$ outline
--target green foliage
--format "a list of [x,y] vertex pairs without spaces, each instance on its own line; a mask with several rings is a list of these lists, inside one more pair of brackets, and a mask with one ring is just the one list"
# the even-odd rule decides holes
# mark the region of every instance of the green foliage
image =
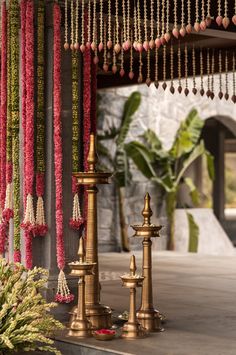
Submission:
[[[142,142],[134,141],[125,145],[125,149],[127,154],[134,162],[137,167],[145,177],[153,181],[165,191],[166,207],[166,212],[170,223],[174,223],[174,213],[177,202],[177,195],[180,187],[183,183],[188,187],[190,195],[194,204],[198,204],[198,192],[191,178],[185,176],[186,172],[193,162],[200,157],[205,156],[207,160],[208,173],[210,178],[214,180],[214,161],[212,156],[205,148],[204,143],[200,138],[204,123],[200,118],[195,108],[181,124],[176,134],[173,145],[169,151],[164,150],[160,140],[152,130],[148,130],[141,136]],[[170,243],[174,245],[173,237],[174,229],[171,224]]]
[[49,351],[55,354],[59,355],[61,352],[52,346],[54,342],[48,338],[56,329],[63,329],[62,323],[56,321],[48,312],[57,305],[53,303],[48,304],[37,290],[45,286],[48,278],[48,272],[38,267],[28,271],[20,264],[8,264],[5,259],[0,259],[0,353],[8,353],[20,351],[33,351],[38,349],[41,351]]
[[[111,127],[101,135],[98,136],[98,154],[103,157],[114,170],[117,184],[119,188],[125,187],[129,183],[131,179],[131,175],[129,171],[129,165],[126,152],[124,148],[125,140],[129,131],[131,125],[133,121],[135,112],[137,111],[141,103],[141,94],[138,92],[133,92],[127,100],[125,104],[122,116],[121,125],[119,128]],[[116,149],[114,157],[112,157],[109,151],[103,142],[112,139],[114,139],[116,143]],[[100,118],[102,118],[103,114],[102,110],[98,110]]]
[[193,253],[197,253],[198,249],[199,232],[199,228],[194,219],[192,214],[187,212],[187,216],[189,229],[189,244],[188,251]]

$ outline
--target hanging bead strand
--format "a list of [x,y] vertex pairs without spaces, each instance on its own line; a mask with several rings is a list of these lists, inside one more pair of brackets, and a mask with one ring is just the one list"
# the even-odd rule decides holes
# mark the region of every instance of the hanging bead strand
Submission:
[[91,48],[91,0],[88,0],[88,24],[87,39],[86,47],[89,49]]
[[236,83],[235,68],[235,52],[233,52],[232,64],[232,68],[233,74],[232,72],[233,78],[232,77],[233,81],[233,94],[231,99],[235,105],[236,101]]
[[146,85],[149,87],[151,84],[151,79],[150,75],[151,77],[150,68],[150,49],[148,49],[147,54],[147,72]]
[[189,93],[188,84],[188,48],[186,43],[185,45],[185,50],[184,48],[185,54],[185,88],[184,92],[186,97],[187,97]]
[[118,54],[120,52],[121,48],[121,46],[119,42],[119,7],[118,0],[116,0],[115,5],[116,14],[115,19],[116,17],[116,43],[114,48],[116,53]]
[[155,51],[155,79],[154,84],[156,88],[157,90],[159,86],[159,66],[158,68],[159,62],[159,50],[156,46]]
[[127,35],[126,46],[126,50],[129,50],[131,48],[132,42],[130,36],[130,31],[131,33],[130,28],[130,0],[127,0],[127,27],[126,25],[127,30],[127,34],[126,37]]
[[228,0],[225,0],[225,8],[224,17],[222,21],[222,23],[224,28],[227,29],[230,23],[230,20],[228,16]]
[[161,23],[161,44],[164,45],[166,43],[164,35],[165,33],[165,9],[166,5],[165,0],[162,0],[162,8]]
[[214,91],[214,83],[215,67],[215,52],[213,48],[212,51],[212,60],[211,75],[211,96],[210,96],[212,100],[213,100],[215,96]]
[[145,40],[143,44],[143,49],[144,47],[145,51],[148,51],[149,47],[148,35],[148,31],[147,16],[147,0],[144,0],[144,28],[145,36]]
[[218,16],[216,18],[216,22],[218,26],[221,26],[222,24],[223,19],[222,15],[222,11],[221,0],[218,0]]
[[223,97],[222,82],[222,52],[223,51],[219,50],[219,94],[218,94],[220,101]]
[[91,49],[95,52],[97,48],[97,27],[96,10],[96,0],[93,0],[93,31],[92,38]]
[[155,44],[157,48],[160,48],[161,44],[160,35],[160,30],[161,26],[160,21],[160,1],[162,0],[156,0],[157,2],[157,9],[156,7],[157,15],[157,35],[155,40]]
[[[177,39],[178,39],[179,35],[178,23],[177,8],[177,0],[174,0],[174,27],[172,31],[173,36]],[[187,0],[189,1],[191,0]]]
[[169,16],[170,4],[169,0],[166,0],[166,32],[164,36],[164,37],[167,44],[170,40],[171,36],[170,37],[169,21]]
[[100,52],[102,51],[104,47],[103,40],[103,33],[104,35],[103,28],[103,0],[100,0],[100,42],[98,46],[99,53]]
[[150,39],[149,46],[152,50],[155,46],[154,35],[154,0],[151,0],[150,3],[150,9],[151,17],[150,30],[151,34],[150,32]]
[[[130,80],[133,80],[134,76],[133,67],[133,46],[131,46],[130,49],[130,67],[129,76]],[[133,33],[131,30],[131,44],[133,41]]]
[[170,72],[171,80],[170,91],[173,95],[175,91],[174,84],[174,52],[173,43],[171,40],[170,53]]
[[82,0],[81,18],[81,44],[80,49],[83,54],[85,50],[85,26],[84,22],[85,16],[85,4],[84,0]]
[[206,94],[208,98],[211,96],[210,83],[210,50],[208,47],[207,52],[207,86],[208,90],[207,90]]
[[200,95],[203,96],[205,92],[204,87],[204,67],[203,52],[202,47],[200,50],[200,72],[201,84]]
[[188,0],[187,5],[188,21],[188,23],[186,27],[186,31],[189,35],[192,31],[191,18],[191,0]]
[[[117,61],[115,48],[113,46],[113,61],[112,70],[113,74],[116,74],[117,72]],[[113,40],[115,44],[116,38],[116,33],[114,30],[113,37],[114,37]]]
[[65,38],[64,49],[67,50],[69,49],[68,32],[68,0],[65,0]]
[[140,6],[140,2],[141,1],[137,0],[137,16],[138,22],[137,20],[138,35],[138,39],[137,50],[140,52],[142,52],[143,48],[142,39],[142,32],[141,23]]
[[166,78],[166,66],[167,62],[166,64],[167,56],[166,49],[166,45],[164,45],[163,48],[163,82],[162,86],[165,91],[167,87]]
[[138,48],[137,50],[138,42],[138,32],[137,17],[137,11],[136,2],[134,5],[134,38],[133,47],[137,52]]
[[139,73],[138,82],[140,85],[143,81],[142,66],[143,68],[142,55],[142,51],[140,51],[139,54]]
[[122,48],[125,50],[127,50],[126,45],[126,39],[127,41],[126,34],[127,34],[126,31],[126,11],[125,0],[122,0],[122,9],[123,25],[123,35],[122,33],[123,42],[121,39]]
[[210,27],[212,21],[211,10],[211,0],[207,0],[207,10],[206,25],[208,27]]
[[74,50],[74,4],[72,0],[71,3],[71,42],[70,46],[71,50]]
[[192,91],[195,96],[197,94],[196,81],[196,58],[195,47],[193,44],[192,53],[192,59],[193,75],[193,87]]
[[182,88],[181,77],[182,77],[181,72],[181,51],[180,40],[178,43],[178,83],[179,81],[178,92],[180,93],[182,92]]
[[[104,49],[103,57],[104,59],[103,66],[103,70],[106,72],[108,72],[109,68],[107,57],[107,47],[105,44]],[[104,22],[104,43],[108,42],[107,41],[107,25],[105,20]]]
[[184,37],[186,35],[185,22],[185,0],[181,0],[181,27],[179,32],[182,37]]
[[[122,78],[125,74],[124,65],[124,49],[122,45],[121,48],[121,64],[120,71],[120,75]],[[121,33],[121,43],[125,42],[124,41],[123,36],[123,30]]]
[[203,31],[207,30],[206,29],[206,25],[205,10],[205,0],[202,0],[202,9],[201,7],[202,13],[202,18],[200,24],[200,29]]
[[113,44],[112,41],[112,30],[111,13],[111,0],[108,0],[108,40],[107,45],[108,49],[111,49]]
[[[75,39],[74,48],[75,50],[79,50],[79,42],[78,38],[79,34],[79,20],[78,22],[79,14],[79,0],[76,0],[75,14],[74,19],[75,35]],[[83,21],[83,18],[82,19]],[[82,33],[81,34],[82,36]]]
[[228,71],[228,51],[226,51],[225,54],[225,100],[227,101],[229,98],[229,89],[228,74],[229,74]]
[[199,0],[196,0],[195,3],[196,16],[195,21],[194,28],[196,32],[199,32],[200,30],[199,15]]

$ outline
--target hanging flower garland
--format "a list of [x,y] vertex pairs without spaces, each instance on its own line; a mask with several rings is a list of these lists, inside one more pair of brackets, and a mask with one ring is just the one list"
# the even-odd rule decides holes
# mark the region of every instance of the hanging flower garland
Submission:
[[38,10],[37,43],[37,108],[37,139],[36,162],[36,191],[37,197],[36,220],[35,235],[43,236],[47,234],[48,228],[45,221],[44,201],[43,199],[45,187],[45,123],[44,100],[44,17],[45,15],[44,0],[40,0],[38,4]]
[[19,21],[19,9],[18,0],[12,0],[10,3],[10,11],[11,13],[10,18],[11,34],[10,38],[11,54],[11,64],[10,62],[11,70],[11,107],[12,129],[12,150],[13,172],[13,195],[14,217],[14,261],[18,263],[21,259],[21,254],[20,249],[21,249],[20,226],[20,168],[19,163],[20,159],[19,148]]
[[22,118],[24,138],[24,195],[24,206],[25,210],[23,223],[20,225],[24,230],[26,257],[26,267],[30,269],[32,266],[32,236],[35,226],[35,222],[33,202],[34,163],[34,6],[32,0],[28,0],[26,4],[22,4],[22,10],[21,19],[25,22],[25,26],[22,22],[22,48],[25,47],[22,52],[23,62],[22,82],[24,93],[22,103],[23,112],[22,113]]
[[54,41],[53,51],[54,55],[54,65],[53,74],[54,86],[53,93],[54,101],[53,105],[54,119],[54,153],[55,175],[56,201],[56,227],[57,249],[57,263],[60,270],[58,281],[58,286],[57,293],[55,298],[57,302],[64,303],[69,303],[75,298],[70,292],[66,282],[65,275],[63,270],[65,266],[65,256],[63,232],[63,206],[62,183],[62,169],[63,165],[62,146],[61,104],[61,77],[60,73],[61,67],[61,36],[60,27],[61,17],[60,6],[55,2],[53,11]]
[[1,42],[1,100],[0,123],[0,150],[1,154],[0,177],[0,188],[1,186],[0,202],[0,254],[4,254],[6,246],[7,230],[7,224],[2,218],[2,214],[4,207],[5,203],[6,185],[6,140],[7,118],[7,15],[6,4],[5,0],[2,4],[1,30],[2,39]]
[[[80,116],[79,109],[79,87],[78,83],[79,71],[79,59],[78,52],[74,51],[72,53],[72,170],[73,174],[79,171],[79,136],[80,138],[79,130],[80,126],[79,120]],[[77,184],[76,178],[72,175],[72,182],[73,204],[73,212],[72,217],[70,220],[70,227],[78,231],[84,222],[81,212],[79,197],[79,187]]]
[[4,210],[3,209],[2,216],[3,220],[8,224],[10,220],[14,216],[13,209],[13,201],[12,190],[13,180],[12,182],[13,175],[12,152],[12,128],[11,105],[11,64],[11,35],[12,37],[11,28],[11,12],[10,7],[7,14],[8,29],[7,44],[7,59],[8,57],[7,64],[7,125],[6,148],[6,155],[7,159],[6,166],[6,190]]

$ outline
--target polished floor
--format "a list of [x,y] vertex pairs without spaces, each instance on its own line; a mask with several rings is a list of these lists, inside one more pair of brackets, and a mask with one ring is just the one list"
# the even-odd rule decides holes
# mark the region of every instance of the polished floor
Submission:
[[[226,257],[202,256],[187,254],[186,255],[167,252],[162,252],[153,254],[153,269],[154,301],[155,305],[167,318],[164,332],[153,334],[147,338],[134,341],[127,341],[118,339],[108,342],[101,342],[91,339],[80,341],[73,339],[69,340],[77,349],[70,347],[67,338],[61,339],[60,347],[63,354],[87,354],[91,355],[100,354],[171,355],[236,355],[236,257]],[[128,296],[129,291],[121,286],[119,275],[128,271],[130,254],[100,254],[100,272],[102,283],[102,302],[110,306],[118,313],[128,309],[129,300]],[[141,254],[136,252],[139,271],[141,267]],[[140,299],[140,294],[138,294],[138,304]]]

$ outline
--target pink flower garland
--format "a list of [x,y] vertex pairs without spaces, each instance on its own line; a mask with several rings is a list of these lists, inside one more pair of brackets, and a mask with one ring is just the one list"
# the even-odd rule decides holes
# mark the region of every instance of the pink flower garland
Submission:
[[[25,175],[24,194],[25,215],[24,222],[20,225],[25,229],[24,238],[25,236],[26,259],[26,266],[28,269],[32,268],[32,234],[34,231],[35,225],[33,205],[33,194],[34,172],[34,7],[33,0],[28,0],[26,5],[24,0],[21,7],[22,26],[22,50],[23,48],[22,57],[23,68],[22,75],[23,96],[22,107],[22,121],[24,132],[24,171]],[[23,49],[24,45],[26,49]]]
[[53,72],[54,88],[53,93],[54,101],[53,105],[54,119],[54,153],[56,198],[55,196],[56,204],[56,227],[57,249],[57,263],[60,270],[56,300],[61,303],[70,303],[75,298],[70,293],[68,289],[63,271],[65,264],[65,252],[64,248],[63,225],[63,205],[62,182],[63,157],[62,152],[62,135],[61,112],[61,27],[60,29],[61,15],[60,7],[56,2],[54,5],[54,18],[53,22],[54,26],[54,44],[53,48],[54,58],[54,67]]
[[1,95],[0,128],[0,150],[1,154],[0,165],[0,207],[2,214],[0,217],[0,254],[3,254],[5,251],[7,235],[7,224],[3,217],[3,212],[5,203],[6,189],[6,139],[7,117],[7,16],[6,3],[5,0],[2,4],[2,9],[1,28],[2,36],[1,59]]

